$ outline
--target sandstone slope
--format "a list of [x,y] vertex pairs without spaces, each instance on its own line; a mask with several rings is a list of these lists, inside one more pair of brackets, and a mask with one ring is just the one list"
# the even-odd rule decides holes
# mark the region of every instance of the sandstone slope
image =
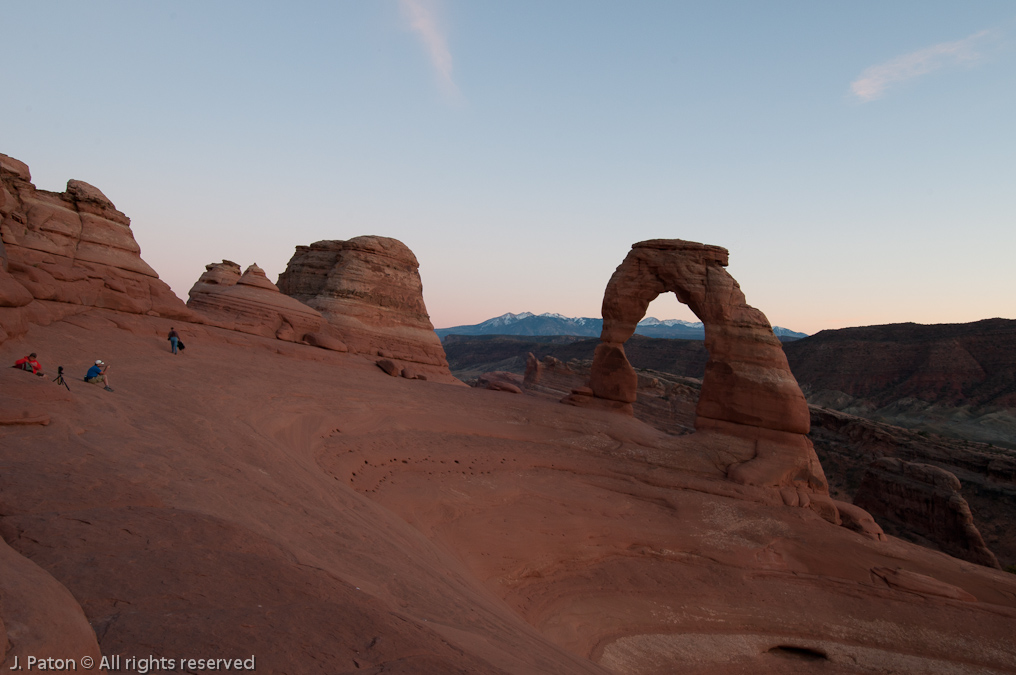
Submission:
[[93,309],[0,346],[0,360],[31,348],[76,374],[97,356],[113,363],[115,393],[74,380],[59,398],[46,396],[56,385],[11,369],[0,369],[4,405],[52,420],[49,425],[0,426],[0,530],[9,544],[65,585],[84,609],[104,653],[255,655],[266,672],[607,672],[823,672],[862,672],[889,664],[899,672],[1003,672],[1016,668],[1016,578],[893,539],[883,542],[834,525],[807,509],[786,507],[766,490],[729,482],[710,447],[657,431],[638,420],[525,396],[388,377],[362,358],[204,326],[180,325],[188,353],[173,357],[164,343],[168,320]]

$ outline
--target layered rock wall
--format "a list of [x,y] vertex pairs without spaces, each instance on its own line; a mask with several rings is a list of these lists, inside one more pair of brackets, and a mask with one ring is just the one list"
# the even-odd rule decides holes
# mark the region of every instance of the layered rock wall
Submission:
[[276,285],[269,281],[261,268],[253,263],[241,276],[239,265],[231,261],[206,265],[206,270],[189,292],[188,307],[207,317],[208,322],[227,329],[294,342],[306,341],[309,334],[312,341],[325,323],[319,312],[296,300],[281,293]]
[[66,192],[58,193],[36,190],[27,165],[0,153],[0,260],[0,341],[24,333],[30,323],[45,324],[87,307],[93,307],[180,319],[192,319],[193,315],[140,256],[140,249],[130,228],[130,219],[118,210],[97,188],[79,180],[68,180]]
[[978,564],[998,568],[999,564],[994,554],[989,550],[975,524],[968,504],[961,494],[961,482],[951,473],[936,466],[884,456],[869,465],[853,503],[866,510],[892,532],[900,530],[919,533],[949,554]]
[[352,239],[319,241],[309,246],[298,246],[285,271],[278,279],[278,288],[285,294],[319,311],[352,352],[392,359],[403,364],[416,364],[431,380],[436,376],[453,382],[443,349],[427,313],[417,259],[410,249],[396,239],[374,236],[360,236]]

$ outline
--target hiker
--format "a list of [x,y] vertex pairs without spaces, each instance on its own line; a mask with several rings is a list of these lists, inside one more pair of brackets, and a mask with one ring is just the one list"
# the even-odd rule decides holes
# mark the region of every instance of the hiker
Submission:
[[173,354],[178,354],[179,334],[175,330],[172,326],[168,335],[168,339],[171,344],[171,350]]
[[40,364],[37,359],[37,354],[33,352],[27,356],[20,359],[15,362],[14,367],[17,368],[34,373],[36,375],[41,377],[45,375]]
[[114,391],[109,385],[108,377],[105,373],[109,366],[100,360],[96,360],[94,365],[90,367],[84,379],[86,382],[96,384],[103,384],[106,391]]

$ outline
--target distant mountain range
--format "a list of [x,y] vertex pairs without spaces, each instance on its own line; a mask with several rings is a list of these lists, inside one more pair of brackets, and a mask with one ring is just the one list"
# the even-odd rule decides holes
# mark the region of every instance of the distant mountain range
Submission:
[[[533,336],[566,335],[589,337],[600,337],[603,321],[599,318],[571,318],[555,313],[534,314],[529,312],[523,312],[518,314],[508,313],[477,324],[442,328],[435,331],[442,340],[448,335],[522,335]],[[704,328],[702,322],[691,322],[675,319],[660,320],[654,317],[647,317],[638,324],[635,332],[648,337],[699,340],[704,339]],[[807,334],[776,326],[772,328],[776,336],[785,341],[803,338]]]

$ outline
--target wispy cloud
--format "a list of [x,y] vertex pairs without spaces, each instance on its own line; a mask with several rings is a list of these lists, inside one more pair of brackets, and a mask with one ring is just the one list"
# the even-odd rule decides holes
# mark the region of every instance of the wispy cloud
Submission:
[[863,102],[871,101],[879,98],[893,85],[925,75],[949,66],[974,63],[984,57],[978,49],[993,32],[984,30],[957,41],[937,44],[893,59],[885,63],[868,68],[850,85],[854,95]]
[[453,61],[444,28],[440,21],[437,0],[399,0],[401,10],[410,27],[420,37],[438,77],[440,85],[446,94],[454,100],[460,99],[460,93],[452,77]]

